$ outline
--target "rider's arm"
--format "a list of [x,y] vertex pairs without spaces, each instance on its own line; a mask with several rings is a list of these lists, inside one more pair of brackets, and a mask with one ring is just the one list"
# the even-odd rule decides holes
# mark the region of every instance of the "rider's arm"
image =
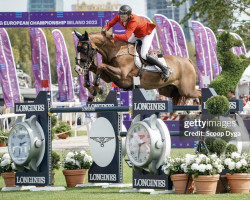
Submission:
[[114,34],[114,40],[128,41],[128,40],[130,37],[134,32],[137,26],[137,22],[130,22],[128,25],[127,29],[125,33],[126,34]]
[[107,31],[116,24],[119,20],[119,15],[117,14],[108,24],[108,28],[106,24],[103,28],[103,29],[107,29]]

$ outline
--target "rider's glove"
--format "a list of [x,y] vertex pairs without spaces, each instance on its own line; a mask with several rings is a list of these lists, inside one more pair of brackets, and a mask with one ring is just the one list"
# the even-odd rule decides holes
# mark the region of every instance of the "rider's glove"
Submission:
[[104,27],[101,31],[102,33],[106,33],[107,29],[105,28]]
[[106,37],[109,39],[113,39],[113,34],[108,32],[106,32]]

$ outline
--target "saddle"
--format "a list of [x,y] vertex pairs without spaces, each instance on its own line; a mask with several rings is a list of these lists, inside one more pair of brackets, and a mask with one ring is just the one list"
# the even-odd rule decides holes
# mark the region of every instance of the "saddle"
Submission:
[[[141,50],[142,44],[141,40],[137,40],[136,49],[137,52],[139,56],[141,62],[145,65],[151,65],[151,63],[150,63],[146,60],[142,58],[141,54]],[[150,50],[149,49],[148,54],[152,56],[158,60],[158,57],[163,57],[163,55],[162,55],[160,50],[158,49],[152,49],[154,50]]]
[[[159,67],[153,65],[141,57],[141,52],[142,42],[139,40],[137,40],[135,44],[135,56],[136,54],[134,61],[135,59],[135,64],[139,69],[143,68],[143,70],[154,72],[158,72],[162,70],[159,69]],[[161,62],[166,66],[167,66],[166,62],[162,55],[160,50],[158,49],[148,50],[148,54],[152,56]]]

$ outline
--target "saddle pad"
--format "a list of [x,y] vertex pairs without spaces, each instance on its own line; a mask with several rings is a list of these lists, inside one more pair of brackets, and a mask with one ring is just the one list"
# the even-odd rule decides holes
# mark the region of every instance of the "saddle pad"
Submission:
[[[161,72],[161,70],[158,66],[154,65],[150,65],[144,66],[143,65],[142,63],[136,50],[137,42],[135,44],[135,50],[134,55],[135,53],[134,60],[135,64],[140,70],[142,66],[143,66],[143,70],[149,71],[152,72]],[[167,64],[164,58],[162,57],[158,58],[158,60],[165,66],[167,66]]]

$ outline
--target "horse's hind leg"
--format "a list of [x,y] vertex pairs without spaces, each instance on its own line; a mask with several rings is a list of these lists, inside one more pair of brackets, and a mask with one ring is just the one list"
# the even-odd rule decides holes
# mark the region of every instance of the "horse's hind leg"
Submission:
[[158,89],[161,96],[162,95],[163,95],[167,97],[171,97],[172,99],[173,105],[179,105],[181,103],[182,97],[179,92],[177,87],[173,85],[169,85]]

